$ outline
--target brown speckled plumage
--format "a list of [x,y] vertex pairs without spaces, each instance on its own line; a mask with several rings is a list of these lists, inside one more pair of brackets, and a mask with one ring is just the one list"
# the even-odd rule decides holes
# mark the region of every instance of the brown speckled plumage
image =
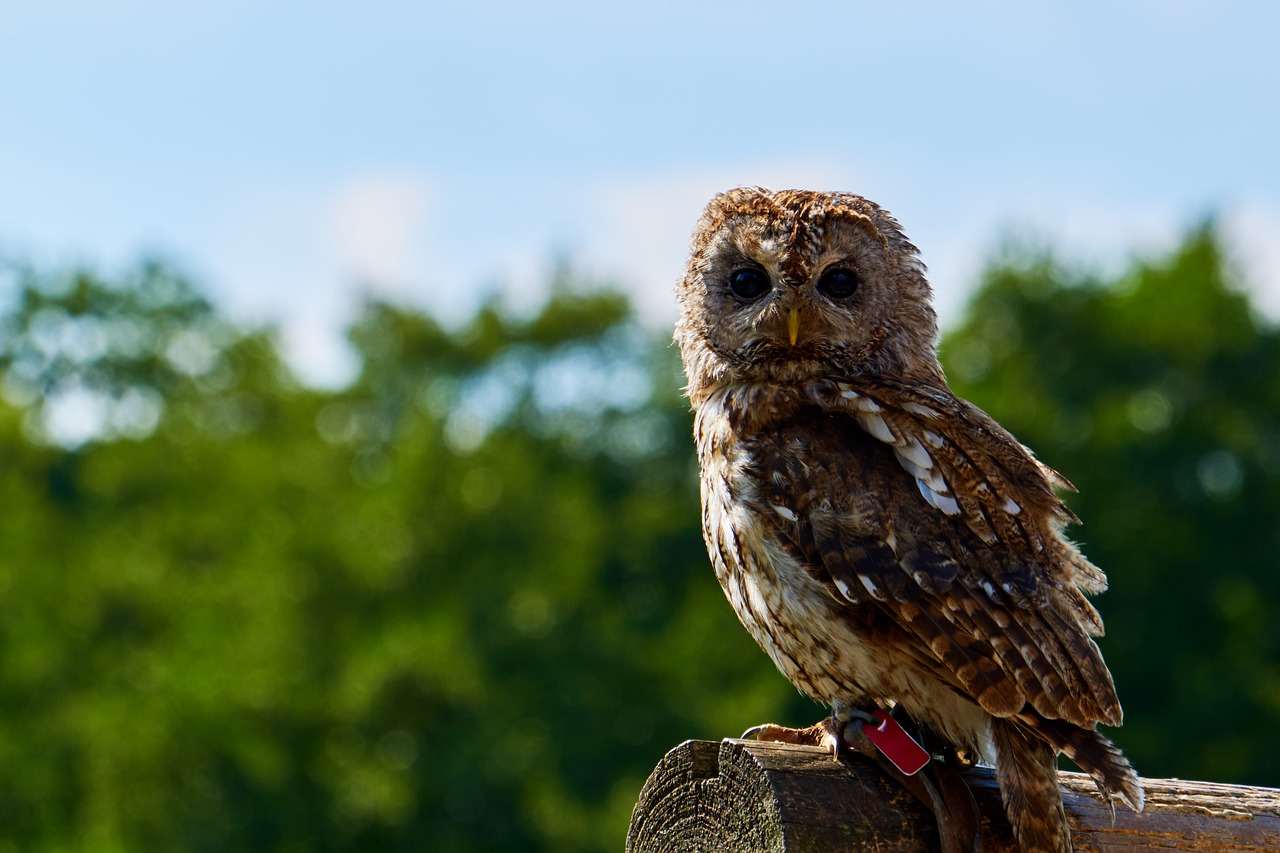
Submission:
[[697,225],[688,271],[677,289],[682,310],[676,333],[686,368],[702,475],[704,533],[717,575],[740,620],[788,679],[843,720],[857,709],[895,704],[951,743],[994,762],[1011,822],[1025,851],[1067,851],[1071,845],[1056,785],[1055,754],[1062,751],[1093,776],[1102,791],[1141,809],[1142,784],[1118,750],[1094,730],[1097,724],[1119,725],[1122,714],[1109,672],[1092,638],[1103,631],[1100,617],[1083,595],[1105,588],[1105,577],[1059,531],[1074,518],[1054,491],[1070,485],[979,409],[951,394],[935,357],[936,322],[923,266],[891,215],[858,195],[746,188],[716,196]]

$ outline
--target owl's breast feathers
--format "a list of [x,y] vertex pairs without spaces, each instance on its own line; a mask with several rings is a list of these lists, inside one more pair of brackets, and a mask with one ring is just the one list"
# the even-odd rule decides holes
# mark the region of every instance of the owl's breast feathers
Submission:
[[[789,555],[804,571],[803,586],[823,588],[833,606],[824,609],[852,629],[894,643],[890,651],[998,717],[1027,717],[1027,704],[1040,716],[1092,729],[1097,722],[1118,726],[1122,714],[1110,675],[1091,636],[1102,634],[1101,619],[1082,593],[1103,590],[1106,577],[1058,532],[1073,516],[1057,497],[1053,487],[1071,487],[984,413],[942,388],[911,386],[878,376],[814,381],[797,388],[761,384],[724,386],[699,402],[697,431],[704,475],[704,501],[722,493],[744,506],[768,553]],[[708,476],[719,478],[721,490],[708,489]],[[733,565],[734,554],[720,556]]]

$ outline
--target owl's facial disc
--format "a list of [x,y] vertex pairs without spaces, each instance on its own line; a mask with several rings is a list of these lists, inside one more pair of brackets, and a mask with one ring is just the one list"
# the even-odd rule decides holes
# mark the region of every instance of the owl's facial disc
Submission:
[[716,197],[706,209],[695,232],[690,261],[678,291],[683,312],[676,332],[689,373],[691,398],[720,381],[742,380],[796,383],[817,376],[853,376],[868,371],[944,382],[933,352],[937,326],[922,262],[892,216],[871,202],[851,194],[739,188]]

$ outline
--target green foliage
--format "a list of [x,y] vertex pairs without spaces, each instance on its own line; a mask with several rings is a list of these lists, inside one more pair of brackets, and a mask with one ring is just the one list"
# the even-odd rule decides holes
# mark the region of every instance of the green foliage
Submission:
[[[668,746],[690,736],[713,737],[783,713],[794,695],[761,657],[722,600],[700,543],[688,415],[671,349],[634,325],[618,296],[561,291],[536,317],[521,323],[492,305],[459,331],[387,304],[370,303],[351,332],[365,365],[356,384],[337,394],[302,389],[283,371],[270,335],[232,331],[172,273],[149,267],[125,282],[20,273],[1,355],[10,405],[0,407],[4,553],[0,581],[0,836],[16,849],[511,849],[616,849],[641,782]],[[96,436],[72,448],[86,433],[66,422],[89,412]]]
[[[617,850],[640,784],[665,750],[687,737],[722,737],[769,719],[804,725],[822,713],[792,691],[738,625],[715,583],[701,543],[689,416],[669,339],[639,328],[618,296],[581,291],[568,276],[537,316],[521,320],[494,304],[457,330],[395,305],[370,302],[350,332],[364,367],[352,387],[331,393],[301,387],[282,365],[271,333],[232,327],[174,271],[150,264],[119,281],[9,267],[0,315],[0,501],[0,847],[25,850],[262,849]],[[1113,578],[1101,605],[1111,630],[1104,643],[1129,714],[1119,738],[1143,772],[1278,784],[1277,582],[1264,563],[1276,550],[1280,464],[1280,362],[1276,335],[1229,286],[1213,232],[1203,230],[1169,260],[1136,266],[1119,284],[1087,280],[1043,258],[992,267],[964,325],[946,340],[944,355],[957,386],[1076,482],[1086,550]]]
[[1233,282],[1215,233],[1207,226],[1192,233],[1170,258],[1136,265],[1117,282],[1101,282],[1073,273],[1045,256],[1002,264],[989,270],[963,324],[944,340],[943,354],[956,391],[981,405],[1081,490],[1068,501],[1085,523],[1072,531],[1092,560],[1109,573],[1112,588],[1097,601],[1110,630],[1102,642],[1126,711],[1126,726],[1116,736],[1142,773],[1272,785],[1280,782],[1280,577],[1274,570],[1280,535],[1280,333],[1257,317]]

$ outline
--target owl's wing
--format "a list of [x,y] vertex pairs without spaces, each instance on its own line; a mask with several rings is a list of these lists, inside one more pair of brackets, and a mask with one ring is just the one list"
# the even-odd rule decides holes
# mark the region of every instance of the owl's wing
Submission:
[[960,518],[984,543],[1006,549],[1026,549],[1030,554],[1047,554],[1046,568],[1061,564],[1067,578],[1090,593],[1106,589],[1106,577],[1055,532],[1066,524],[1080,521],[1057,496],[1055,488],[1074,491],[1074,486],[1060,474],[1037,460],[1026,447],[981,410],[946,390],[889,381],[884,378],[814,382],[806,390],[824,409],[852,416],[865,432],[891,447],[900,465],[912,475],[923,498],[945,515]]
[[[874,511],[849,514],[828,503],[798,508],[794,540],[809,565],[826,568],[833,595],[854,604],[874,603],[905,633],[921,641],[912,645],[922,664],[942,672],[990,713],[1005,717],[1021,712],[1027,702],[1045,717],[1064,719],[1087,728],[1098,722],[1119,725],[1121,713],[1111,677],[1091,636],[1101,634],[1101,619],[1081,592],[1105,588],[1105,576],[1057,533],[1072,516],[1053,491],[1068,484],[981,411],[944,390],[897,385],[878,379],[811,384],[807,394],[829,415],[848,416],[867,434],[885,444],[915,481],[922,501],[885,502]],[[791,471],[776,470],[768,477],[775,490],[808,482],[785,497],[793,504],[804,495],[853,494],[868,487],[866,469],[814,464],[815,459],[840,458],[839,448],[813,449],[806,460],[784,452],[775,456],[774,466],[795,466]],[[828,441],[839,429],[823,432]]]

